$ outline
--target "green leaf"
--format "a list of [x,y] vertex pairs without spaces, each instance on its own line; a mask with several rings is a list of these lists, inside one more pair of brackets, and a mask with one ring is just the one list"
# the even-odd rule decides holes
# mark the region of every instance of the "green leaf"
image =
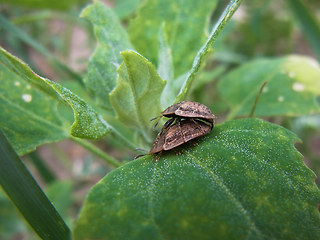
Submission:
[[62,87],[58,84],[47,79],[39,76],[30,69],[24,62],[8,53],[4,49],[0,48],[0,104],[2,115],[0,119],[0,126],[3,130],[18,153],[23,154],[32,150],[37,146],[46,143],[65,139],[68,135],[69,123],[63,123],[57,111],[57,104],[61,99],[69,105],[73,109],[75,120],[71,127],[71,135],[78,137],[94,139],[104,136],[108,132],[108,127],[101,117],[84,101],[67,89]]
[[211,47],[216,40],[220,33],[223,29],[226,24],[231,18],[233,14],[237,9],[239,6],[241,2],[241,0],[230,0],[228,5],[226,7],[218,20],[213,27],[213,28],[210,35],[203,46],[201,48],[197,53],[193,61],[192,67],[185,77],[185,79],[180,89],[180,91],[178,95],[175,100],[175,103],[182,102],[180,101],[186,100],[185,99],[190,91],[193,81],[197,72],[198,72],[205,57],[208,53],[210,51]]
[[15,152],[3,134],[0,129],[0,184],[11,200],[36,233],[43,239],[53,240],[56,239],[66,240],[71,239],[71,232],[62,219],[59,214],[46,197],[21,160]]
[[216,126],[210,134],[197,141],[198,145],[186,144],[178,148],[182,155],[177,156],[173,150],[163,154],[157,163],[153,162],[154,156],[147,156],[131,162],[107,175],[90,190],[73,233],[75,239],[201,239],[240,239],[320,239],[320,216],[317,209],[320,198],[320,193],[314,182],[314,173],[303,164],[301,155],[292,144],[299,140],[293,133],[279,126],[257,119],[242,119],[226,122]]
[[174,86],[175,81],[174,80],[174,72],[172,58],[172,51],[169,45],[168,40],[167,34],[165,33],[164,24],[163,25],[161,29],[160,29],[158,38],[159,44],[159,52],[158,57],[159,55],[158,63],[159,61],[158,68],[158,72],[161,78],[165,80],[166,80],[166,84],[162,93],[161,98],[161,104],[164,110],[165,109],[169,106],[172,105],[173,101],[175,98],[176,94],[176,90]]
[[128,127],[137,131],[142,135],[146,142],[152,143],[153,139],[152,132],[153,123],[149,120],[159,115],[161,111],[160,102],[160,96],[164,87],[165,83],[159,76],[154,66],[146,59],[144,57],[133,51],[122,51],[123,62],[118,70],[117,86],[110,94],[110,100],[118,119]]
[[56,181],[56,177],[54,173],[48,165],[47,167],[47,165],[43,159],[38,153],[37,151],[34,151],[27,155],[27,156],[30,161],[30,162],[34,167],[39,175],[39,176],[43,181],[46,184],[52,183],[52,182]]
[[313,49],[315,54],[317,57],[318,61],[320,61],[320,44],[319,46],[320,38],[320,29],[319,18],[317,19],[315,10],[313,14],[310,8],[309,10],[304,2],[305,1],[297,0],[288,0],[287,2],[291,7],[295,15],[297,20],[300,22],[301,28],[306,38],[310,45]]
[[320,95],[320,68],[318,63],[314,60],[310,58],[299,56],[289,56],[287,57],[272,59],[262,59],[251,61],[232,71],[220,80],[218,87],[219,91],[229,105],[231,111],[229,115],[229,119],[236,116],[240,116],[249,115],[250,112],[263,82],[267,82],[256,108],[255,115],[260,116],[274,116],[278,115],[291,116],[297,116],[307,114],[316,113],[320,111],[319,105],[317,103],[315,98]]
[[142,1],[143,0],[114,0],[113,2],[115,3],[114,10],[120,18],[126,18],[130,16],[130,15],[134,13],[134,12]]
[[2,3],[4,2],[9,4],[16,5],[23,7],[27,7],[33,9],[38,8],[36,9],[46,8],[58,10],[66,10],[75,5],[81,3],[79,2],[83,2],[83,0],[71,0],[57,1],[37,0],[3,0],[1,1]]
[[152,63],[156,64],[158,57],[158,33],[164,22],[165,24],[165,32],[168,37],[168,41],[172,50],[175,77],[176,77],[184,73],[190,69],[194,57],[206,38],[205,29],[206,31],[208,17],[216,6],[217,1],[212,1],[200,0],[196,1],[190,0],[179,1],[163,0],[147,0],[138,11],[137,16],[133,21],[131,21],[128,29],[131,40],[137,51],[148,58]]
[[[0,64],[0,106],[1,112],[0,127],[5,133],[10,142],[14,147],[17,152],[21,155],[31,151],[41,144],[58,141],[65,139],[68,135],[67,129],[65,129],[62,122],[59,117],[56,101],[36,88],[32,88],[30,83],[27,82],[14,72],[7,66],[3,64]],[[0,56],[0,62],[2,63],[9,54],[3,51],[4,54]]]
[[96,98],[98,105],[106,109],[111,110],[111,106],[109,101],[108,94],[115,88],[117,75],[116,70],[120,65],[122,61],[120,53],[121,51],[132,48],[127,35],[118,18],[114,12],[108,8],[103,3],[96,1],[84,9],[80,16],[87,19],[93,24],[95,36],[98,42],[98,45],[90,59],[89,63],[87,76],[84,80],[85,85],[94,96]]

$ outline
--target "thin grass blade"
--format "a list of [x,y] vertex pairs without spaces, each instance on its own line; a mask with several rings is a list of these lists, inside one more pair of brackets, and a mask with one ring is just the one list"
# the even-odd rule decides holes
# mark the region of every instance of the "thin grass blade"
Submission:
[[21,160],[5,137],[0,129],[0,184],[11,200],[40,238],[48,240],[57,240],[55,239],[66,240],[71,239],[71,232],[65,223],[36,182]]

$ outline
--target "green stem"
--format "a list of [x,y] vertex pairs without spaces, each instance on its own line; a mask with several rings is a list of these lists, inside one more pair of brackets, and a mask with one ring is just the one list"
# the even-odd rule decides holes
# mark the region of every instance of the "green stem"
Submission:
[[42,159],[37,153],[36,151],[35,151],[28,154],[29,159],[31,160],[41,176],[44,180],[47,183],[51,183],[55,181],[56,179],[56,178],[54,174],[44,163]]
[[255,102],[252,108],[251,112],[249,116],[251,118],[253,118],[257,104],[258,104],[260,97],[264,88],[267,83],[267,81],[263,82],[263,83],[256,98]]
[[181,101],[185,100],[186,97],[191,88],[190,86],[191,86],[196,74],[200,68],[201,65],[204,60],[206,55],[208,54],[210,49],[216,40],[228,21],[229,21],[234,13],[240,5],[240,4],[242,0],[230,0],[228,5],[225,8],[223,12],[219,18],[216,24],[214,25],[210,35],[205,43],[201,48],[197,54],[194,59],[192,68],[191,68],[190,72],[188,72],[185,80],[182,86],[178,95],[175,100],[175,103],[181,102]]
[[76,143],[77,143],[83,147],[96,155],[104,160],[109,164],[116,168],[122,166],[123,164],[111,156],[104,152],[100,149],[94,145],[87,141],[79,138],[71,137],[69,138]]

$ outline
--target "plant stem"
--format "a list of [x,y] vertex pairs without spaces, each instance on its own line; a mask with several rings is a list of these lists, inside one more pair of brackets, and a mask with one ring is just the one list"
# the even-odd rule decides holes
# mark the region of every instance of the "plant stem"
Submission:
[[220,33],[222,31],[226,24],[231,18],[234,13],[240,5],[242,0],[229,0],[229,2],[220,16],[215,25],[214,25],[210,35],[205,43],[198,52],[194,59],[193,64],[191,69],[187,74],[184,82],[177,97],[176,98],[174,103],[177,103],[183,101],[186,97],[191,88],[190,86],[191,86],[196,74],[200,68],[201,65],[204,60],[206,55],[208,54],[211,47],[213,45]]
[[255,100],[255,102],[253,106],[250,114],[249,116],[251,119],[254,115],[256,107],[261,95],[264,88],[267,83],[267,81],[263,82],[263,83]]
[[76,143],[77,143],[86,149],[93,153],[107,162],[107,163],[116,168],[122,166],[123,164],[111,156],[104,152],[100,149],[94,145],[87,141],[82,139],[73,137],[71,135],[70,139]]

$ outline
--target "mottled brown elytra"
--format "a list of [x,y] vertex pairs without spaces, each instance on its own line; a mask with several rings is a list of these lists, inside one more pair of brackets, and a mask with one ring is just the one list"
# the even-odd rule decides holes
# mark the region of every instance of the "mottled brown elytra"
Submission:
[[161,116],[153,119],[152,120],[159,118],[159,119],[155,125],[155,128],[162,117],[164,117],[171,118],[165,123],[164,128],[165,128],[169,127],[173,122],[178,121],[185,118],[190,118],[201,119],[209,124],[213,127],[214,119],[215,117],[211,111],[208,107],[200,103],[191,101],[185,101],[178,103],[171,106],[166,109],[162,112],[161,111]]
[[153,146],[149,152],[149,154],[159,153],[154,161],[157,162],[161,155],[162,151],[170,150],[187,142],[198,137],[208,134],[212,130],[212,126],[202,121],[191,118],[192,119],[186,118],[186,119],[179,121],[165,129],[162,130],[158,135],[153,144]]

